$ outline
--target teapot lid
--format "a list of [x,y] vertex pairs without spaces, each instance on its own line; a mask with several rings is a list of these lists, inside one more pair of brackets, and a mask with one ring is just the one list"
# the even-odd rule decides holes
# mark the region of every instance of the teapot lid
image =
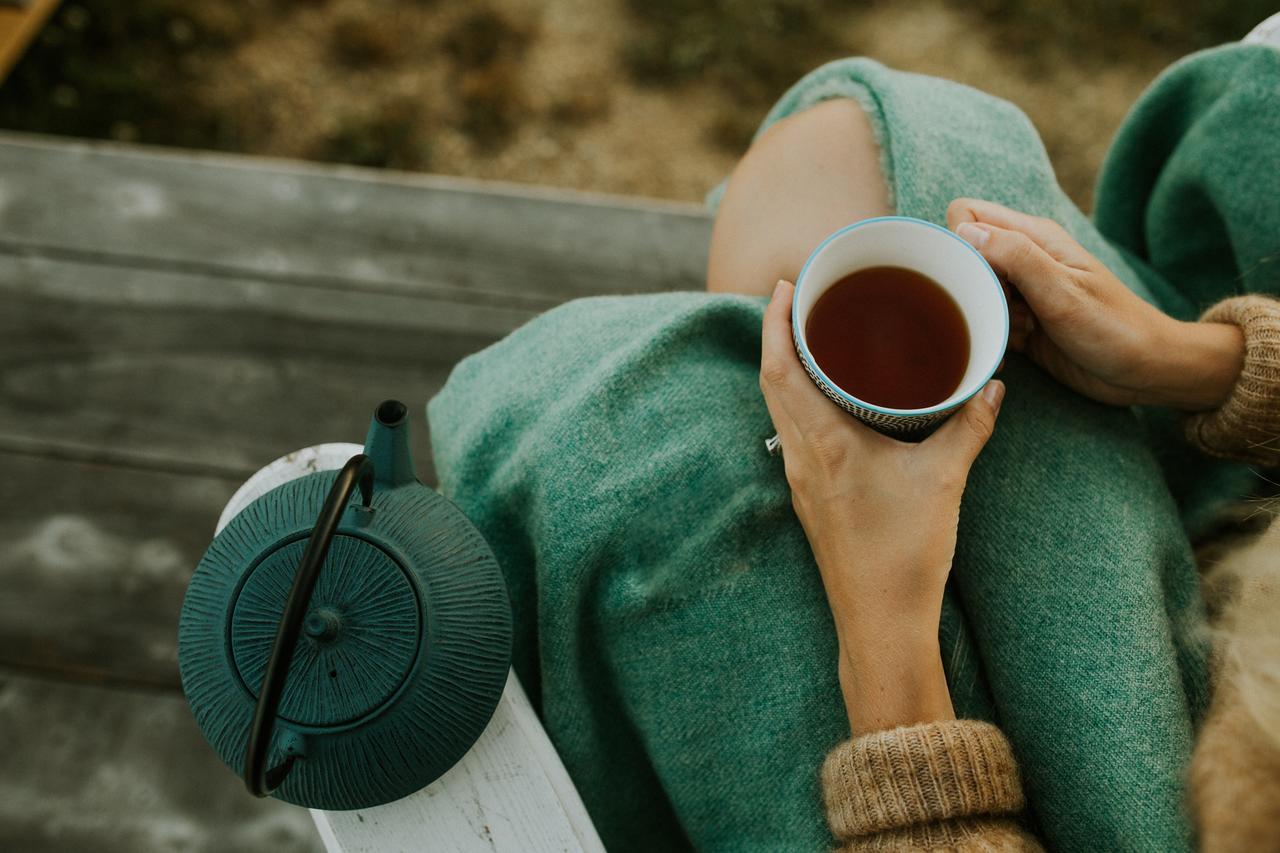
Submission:
[[[302,631],[302,640],[295,646],[278,711],[279,719],[304,725],[332,727],[352,722],[379,708],[404,682],[415,662],[422,634],[421,606],[407,573],[389,553],[368,540],[349,534],[338,534],[331,543],[323,571],[319,574]],[[306,546],[306,536],[298,536],[272,549],[248,571],[231,608],[231,651],[239,677],[256,701],[276,636],[276,628]]]

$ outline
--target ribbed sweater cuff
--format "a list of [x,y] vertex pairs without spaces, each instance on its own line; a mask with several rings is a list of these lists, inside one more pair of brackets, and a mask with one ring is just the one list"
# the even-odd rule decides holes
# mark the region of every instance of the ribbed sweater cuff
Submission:
[[1185,422],[1185,433],[1190,442],[1206,453],[1267,466],[1280,465],[1280,300],[1258,295],[1250,295],[1227,299],[1212,306],[1200,318],[1202,322],[1232,323],[1241,327],[1245,342],[1245,355],[1242,371],[1227,401],[1216,410],[1189,416]]
[[997,727],[985,722],[962,720],[930,723],[869,734],[841,744],[829,754],[823,766],[822,777],[828,820],[837,840],[843,843],[868,835],[917,828],[935,836],[940,822],[963,818],[1011,815],[1025,807],[1016,761],[1008,741]]

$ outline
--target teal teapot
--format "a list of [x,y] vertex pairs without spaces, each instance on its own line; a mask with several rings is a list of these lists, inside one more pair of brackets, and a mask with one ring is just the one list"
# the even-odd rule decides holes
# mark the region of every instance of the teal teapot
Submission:
[[406,406],[391,399],[376,408],[363,453],[353,456],[340,471],[319,471],[281,484],[244,507],[215,537],[195,571],[183,602],[179,630],[179,664],[183,689],[202,734],[225,763],[243,777],[251,793],[319,809],[362,809],[404,797],[439,778],[465,754],[487,725],[503,692],[510,663],[513,624],[506,588],[496,560],[480,534],[452,503],[417,480],[410,455]]

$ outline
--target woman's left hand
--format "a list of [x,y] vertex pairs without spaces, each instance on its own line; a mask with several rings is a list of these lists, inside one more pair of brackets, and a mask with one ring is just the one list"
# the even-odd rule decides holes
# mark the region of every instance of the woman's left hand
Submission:
[[1056,221],[1032,216],[988,201],[960,198],[951,203],[946,216],[955,233],[975,247],[1010,286],[1010,349],[1024,353],[1060,382],[1100,402],[1116,405],[1163,405],[1186,411],[1214,410],[1228,399],[1240,375],[1246,348],[1241,328],[1231,323],[1180,322],[1142,300]]
[[765,314],[762,333],[761,389],[783,447],[783,461],[794,508],[813,550],[836,624],[840,652],[839,676],[854,734],[955,717],[940,660],[938,633],[942,596],[954,554],[961,499],[970,466],[991,435],[1004,392],[1003,382],[991,381],[927,440],[917,444],[896,441],[857,421],[826,398],[804,372],[792,343],[790,309],[794,285],[779,281]]

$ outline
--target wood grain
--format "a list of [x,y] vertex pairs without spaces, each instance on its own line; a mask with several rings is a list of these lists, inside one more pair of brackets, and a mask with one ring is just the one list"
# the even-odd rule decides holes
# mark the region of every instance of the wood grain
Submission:
[[186,583],[210,539],[218,513],[237,485],[229,480],[1,454],[0,501],[7,509],[0,516],[0,660],[0,664],[48,671],[95,681],[150,684],[177,690],[176,638],[179,613]]
[[0,235],[7,245],[119,262],[163,264],[346,289],[432,294],[499,306],[543,309],[576,296],[702,288],[711,220],[694,205],[644,201],[363,169],[324,167],[251,158],[182,154],[101,144],[53,142],[15,134],[0,134]]
[[238,777],[222,765],[203,740],[180,694],[74,685],[33,678],[0,667],[0,850],[25,853],[177,851],[188,853],[317,853],[322,847],[306,811],[274,800],[257,800],[246,793]]
[[[411,404],[416,462],[424,482],[434,482],[423,408],[457,362],[559,302],[580,294],[699,285],[704,262],[707,219],[687,206],[624,203],[576,194],[480,185],[462,181],[63,142],[9,134],[0,139],[0,455],[13,471],[0,491],[12,510],[3,516],[0,582],[18,593],[0,598],[0,660],[117,680],[174,685],[173,634],[181,592],[230,490],[263,464],[291,450],[325,441],[362,441],[375,403],[392,396]],[[44,559],[69,547],[79,568],[65,572]],[[139,579],[139,558],[160,552]]]
[[[0,849],[305,850],[315,841],[297,822],[301,812],[250,800],[203,743],[177,690],[176,631],[182,596],[225,502],[244,478],[283,453],[325,441],[362,441],[375,403],[393,396],[411,405],[419,474],[434,482],[422,408],[458,361],[561,302],[581,296],[701,288],[710,221],[698,208],[418,176],[5,135],[0,135],[0,465],[0,589]],[[378,817],[389,837],[350,824],[351,844],[381,851],[390,837],[418,849],[426,818],[519,849],[599,849],[585,813],[530,709],[504,701],[505,716],[493,736],[522,746],[481,753],[444,793]],[[474,811],[492,784],[500,812]],[[47,682],[48,677],[116,685],[107,687]],[[330,834],[348,834],[344,815],[328,825]],[[533,804],[541,816],[511,820]]]
[[433,481],[423,404],[442,385],[454,363],[533,316],[533,312],[457,303],[413,296],[322,291],[302,285],[271,284],[195,274],[101,266],[35,257],[0,256],[0,439],[0,449],[180,470],[202,470],[241,480],[269,460],[302,446],[329,440],[363,441],[374,406],[392,396],[411,403],[417,460],[424,480]]

